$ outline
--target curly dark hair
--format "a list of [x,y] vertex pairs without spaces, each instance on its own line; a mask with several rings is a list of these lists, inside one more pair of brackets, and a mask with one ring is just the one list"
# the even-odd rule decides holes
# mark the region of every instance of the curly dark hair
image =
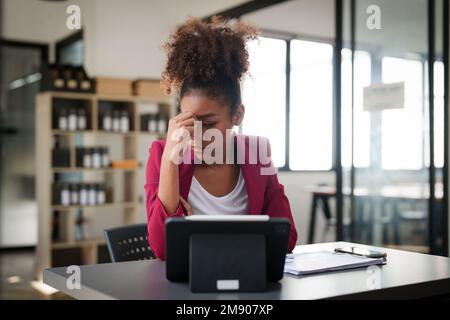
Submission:
[[227,19],[219,16],[214,16],[209,23],[197,18],[192,17],[178,27],[164,46],[168,58],[165,70],[162,74],[162,82],[166,88],[167,93],[171,93],[172,89],[176,89],[179,94],[179,99],[193,90],[198,90],[207,97],[217,99],[229,106],[231,115],[235,112],[237,107],[241,104],[240,81],[247,72],[249,65],[246,41],[258,38],[259,32],[254,26],[238,21],[231,25]]

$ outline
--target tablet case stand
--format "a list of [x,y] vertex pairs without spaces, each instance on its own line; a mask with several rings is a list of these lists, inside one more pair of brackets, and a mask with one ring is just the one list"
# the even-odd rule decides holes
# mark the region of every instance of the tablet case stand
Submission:
[[266,240],[264,235],[258,234],[216,234],[193,234],[190,238],[190,247],[189,276],[190,288],[192,292],[257,292],[264,291],[267,285],[266,270]]

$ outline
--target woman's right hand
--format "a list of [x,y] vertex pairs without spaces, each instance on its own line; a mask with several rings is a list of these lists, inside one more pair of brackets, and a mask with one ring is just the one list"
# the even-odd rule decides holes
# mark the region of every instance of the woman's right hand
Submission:
[[[178,165],[183,158],[182,150],[183,152],[185,149],[185,144],[188,144],[192,135],[193,135],[195,116],[192,112],[183,112],[169,120],[166,142],[162,156],[160,171],[160,176],[158,192],[158,196],[165,208],[168,214],[171,215],[175,213],[177,208],[180,203],[179,184],[179,170]],[[183,135],[191,135],[188,137],[183,137]]]
[[[189,111],[185,111],[175,116],[169,120],[166,140],[166,144],[164,149],[163,156],[166,160],[175,160],[174,157],[182,157],[181,151],[186,147],[194,133],[194,122],[196,119],[195,115]],[[183,135],[190,135],[189,140],[187,136],[183,138]]]

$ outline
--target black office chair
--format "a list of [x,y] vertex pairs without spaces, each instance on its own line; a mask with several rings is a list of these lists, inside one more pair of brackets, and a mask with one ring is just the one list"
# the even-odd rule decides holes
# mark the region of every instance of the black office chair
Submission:
[[154,259],[155,257],[148,243],[147,236],[147,224],[135,224],[137,225],[132,225],[105,230],[104,233],[112,263],[113,262],[119,262]]

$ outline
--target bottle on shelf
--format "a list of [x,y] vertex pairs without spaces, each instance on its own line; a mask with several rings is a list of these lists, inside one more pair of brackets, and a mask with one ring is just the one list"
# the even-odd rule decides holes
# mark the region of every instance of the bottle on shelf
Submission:
[[61,130],[67,130],[68,128],[68,122],[67,113],[65,108],[60,108],[62,109],[58,110],[58,129]]
[[112,119],[111,112],[108,110],[107,110],[103,113],[102,118],[102,129],[106,131],[111,131],[112,129]]
[[83,107],[78,109],[77,120],[77,129],[80,130],[86,130],[87,126],[87,119],[86,112]]
[[149,115],[148,126],[148,131],[151,133],[156,133],[157,129],[158,122],[157,115]]
[[121,113],[120,122],[120,130],[122,133],[126,133],[129,132],[130,125],[129,124],[129,119],[128,112],[125,110],[124,109]]
[[71,131],[75,131],[77,128],[77,116],[75,110],[76,109],[70,109],[68,117],[68,130]]
[[92,156],[91,148],[84,148],[83,151],[83,167],[86,168],[91,168],[92,166]]
[[61,185],[60,192],[60,204],[64,206],[69,206],[70,204],[70,192],[68,184],[64,183]]
[[109,167],[110,165],[110,161],[109,152],[107,147],[102,147],[101,150],[101,157],[102,167]]
[[120,112],[117,110],[116,109],[113,113],[112,126],[112,131],[117,132],[121,131],[120,130]]
[[81,185],[80,183],[79,194],[79,204],[82,205],[87,205],[88,203],[88,190],[86,184],[82,183]]
[[80,209],[77,213],[75,221],[75,238],[77,241],[86,239],[84,225],[86,221],[86,220],[83,215],[83,211],[81,210]]
[[96,184],[89,184],[88,190],[88,204],[91,205],[96,205],[97,203],[97,199]]
[[162,134],[166,132],[166,121],[165,117],[161,116],[160,115],[158,122],[158,130],[157,130],[159,134]]
[[70,189],[70,201],[71,205],[78,205],[79,203],[79,191],[78,184],[71,184]]
[[101,184],[98,184],[97,187],[97,204],[105,204],[106,200],[106,197],[105,186]]
[[100,168],[101,166],[101,152],[100,148],[92,148],[91,160],[91,164],[93,168]]

